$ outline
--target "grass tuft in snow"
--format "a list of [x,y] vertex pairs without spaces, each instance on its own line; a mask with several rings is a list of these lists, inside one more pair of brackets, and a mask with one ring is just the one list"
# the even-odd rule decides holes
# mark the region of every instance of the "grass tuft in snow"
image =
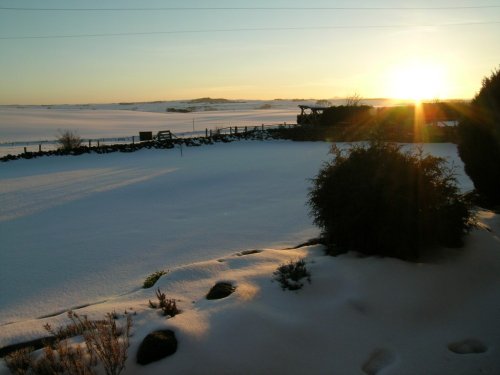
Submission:
[[173,317],[182,312],[177,307],[175,299],[168,299],[164,293],[158,288],[156,292],[156,296],[158,300],[158,304],[149,300],[149,306],[154,309],[160,308],[164,316],[168,316]]
[[274,279],[280,283],[283,290],[297,290],[302,288],[304,284],[300,281],[305,278],[310,284],[311,280],[311,276],[309,272],[306,267],[304,258],[280,265],[273,273]]
[[156,271],[148,276],[145,280],[143,284],[143,288],[149,288],[153,286],[158,281],[160,277],[167,274],[168,272],[168,270],[158,270],[160,271]]

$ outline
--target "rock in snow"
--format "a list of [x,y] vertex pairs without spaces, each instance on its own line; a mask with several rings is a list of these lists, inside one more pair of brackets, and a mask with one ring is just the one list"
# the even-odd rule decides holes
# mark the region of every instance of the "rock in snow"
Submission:
[[144,365],[148,364],[174,354],[177,350],[177,341],[174,331],[166,329],[168,330],[159,330],[152,332],[146,336],[140,345],[137,354],[137,363]]

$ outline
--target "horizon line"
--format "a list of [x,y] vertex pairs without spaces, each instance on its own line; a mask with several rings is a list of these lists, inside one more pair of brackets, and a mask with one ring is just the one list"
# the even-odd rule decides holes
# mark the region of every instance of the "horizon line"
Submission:
[[[188,102],[202,99],[213,100],[226,100],[231,104],[237,104],[229,102],[262,101],[293,101],[297,102],[304,101],[313,101],[324,100],[328,101],[332,100],[336,101],[341,100],[347,100],[351,96],[327,98],[284,98],[264,99],[242,98],[233,98],[211,97],[205,97],[156,100],[136,101],[121,101],[99,102],[85,102],[63,103],[58,102],[54,103],[29,104],[23,103],[0,104],[0,107],[13,107],[26,106],[35,107],[58,106],[73,106],[78,105],[82,106],[101,105],[112,105],[110,104],[121,105],[148,104],[174,102]],[[369,97],[365,98],[360,98],[360,102],[378,100],[396,101],[409,102],[415,102],[415,99],[407,98],[375,97]],[[443,102],[466,101],[472,100],[472,98],[424,98],[424,99],[417,100],[421,102]]]

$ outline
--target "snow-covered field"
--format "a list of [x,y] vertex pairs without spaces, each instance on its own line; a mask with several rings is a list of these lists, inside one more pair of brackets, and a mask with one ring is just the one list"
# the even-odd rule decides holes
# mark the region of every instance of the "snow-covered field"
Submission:
[[[316,100],[273,100],[269,101],[252,100],[224,103],[191,103],[187,101],[176,101],[145,103],[78,105],[25,106],[0,106],[0,156],[23,153],[24,147],[29,151],[37,151],[40,143],[44,151],[56,148],[55,140],[61,130],[72,130],[85,139],[100,140],[101,144],[108,143],[116,143],[115,138],[129,137],[127,143],[131,142],[131,136],[138,137],[140,131],[152,131],[169,130],[178,136],[187,133],[195,135],[205,135],[205,129],[213,129],[234,126],[240,127],[289,123],[296,123],[296,116],[300,113],[299,104],[315,105]],[[195,109],[189,113],[166,112],[167,108],[185,109],[190,107]],[[371,105],[381,105],[393,103],[387,100],[372,100],[365,101]],[[336,100],[334,104],[344,104],[345,100]]]
[[[65,308],[98,301],[139,288],[146,275],[160,268],[169,268],[250,248],[270,246],[282,247],[293,245],[318,233],[308,219],[305,197],[309,183],[307,179],[313,176],[327,155],[329,145],[322,143],[260,142],[244,142],[184,149],[181,157],[179,150],[145,150],[130,154],[86,155],[79,157],[46,157],[35,160],[4,163],[0,164],[0,235],[2,242],[0,324],[51,314]],[[27,306],[22,302],[27,299],[31,302]]]
[[51,109],[38,108],[22,109],[2,108],[0,112],[0,156],[22,153],[25,146],[30,151],[38,151],[38,145],[42,144],[42,150],[48,150],[57,148],[56,139],[60,131],[69,130],[75,132],[84,139],[100,140],[105,139],[126,137],[130,138],[127,143],[132,143],[131,137],[135,136],[137,142],[140,131],[151,131],[155,133],[161,130],[169,130],[178,136],[187,133],[197,136],[205,134],[205,129],[213,129],[234,126],[242,127],[246,126],[253,127],[263,124],[292,123],[296,122],[297,109],[280,110],[228,111],[199,112],[191,113],[160,113],[127,111],[123,110]]
[[[133,313],[133,333],[125,374],[230,374],[500,374],[500,216],[482,211],[479,220],[491,230],[477,229],[472,232],[463,251],[418,265],[391,259],[361,258],[351,253],[337,257],[326,257],[319,246],[283,251],[319,234],[307,214],[308,179],[314,176],[328,155],[329,144],[320,142],[248,141],[191,148],[164,150],[144,150],[129,154],[90,155],[41,158],[0,163],[0,346],[45,335],[42,325],[64,323],[66,309],[89,305],[76,311],[98,318],[111,311]],[[175,355],[145,367],[135,364],[135,354],[144,335],[157,328],[174,329],[180,344]],[[304,256],[313,281],[298,292],[282,291],[271,275],[279,264]],[[156,283],[170,298],[176,298],[183,313],[169,320],[148,307],[148,299],[154,299],[154,289],[140,289],[145,276],[159,269],[171,270]],[[472,188],[453,144],[424,145],[424,151],[446,158],[457,166],[457,178],[464,192]],[[208,301],[203,297],[216,281],[230,281],[238,287],[233,295],[222,300]],[[472,353],[458,354],[450,350],[466,339]],[[241,256],[241,251],[257,249],[262,252]],[[2,363],[0,373],[8,372]]]

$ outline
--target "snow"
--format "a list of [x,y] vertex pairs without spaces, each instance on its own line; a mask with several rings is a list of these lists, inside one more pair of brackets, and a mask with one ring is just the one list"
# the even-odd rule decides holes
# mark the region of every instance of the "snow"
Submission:
[[181,113],[156,113],[113,110],[45,109],[41,108],[23,109],[2,108],[0,112],[0,125],[2,132],[1,142],[47,140],[56,138],[59,129],[67,129],[78,132],[83,138],[119,137],[138,136],[139,131],[149,131],[170,130],[175,133],[193,131],[193,120],[195,129],[199,131],[208,128],[231,126],[254,126],[259,125],[263,122],[270,123],[296,122],[297,109],[279,110],[237,111],[224,111]]
[[[328,157],[329,144],[321,142],[246,141],[193,148],[165,150],[144,150],[130,154],[90,155],[40,158],[0,164],[0,347],[44,335],[43,324],[56,325],[66,321],[64,310],[89,304],[76,311],[97,318],[113,310],[122,316],[125,310],[133,315],[133,332],[125,374],[173,373],[178,374],[256,374],[273,373],[302,374],[500,374],[500,216],[489,211],[478,212],[482,225],[468,236],[464,250],[446,250],[441,257],[416,264],[388,258],[360,257],[353,253],[335,257],[325,256],[321,245],[285,250],[319,234],[307,214],[306,198],[310,179]],[[143,367],[135,364],[135,354],[144,335],[157,328],[174,329],[180,344],[175,355]],[[304,257],[313,281],[296,292],[284,291],[272,279],[273,271],[282,263]],[[457,175],[462,191],[471,190],[472,184],[465,174],[454,144],[425,144],[423,151],[445,157],[458,167]],[[182,313],[169,320],[147,306],[157,286],[171,298],[176,298]],[[203,297],[217,281],[230,281],[237,287],[235,293],[225,299],[209,301]],[[448,349],[465,340],[475,340],[486,347],[485,353],[458,354]],[[151,289],[140,289],[145,276],[159,269],[170,269]],[[241,251],[254,249],[262,251],[243,256]],[[1,364],[0,373],[8,373]]]
[[[309,178],[313,177],[328,153],[328,145],[324,143],[258,142],[243,142],[184,149],[181,157],[179,150],[144,150],[132,154],[86,155],[79,157],[47,157],[27,162],[23,160],[2,164],[0,174],[0,232],[3,250],[0,322],[5,323],[52,313],[61,309],[102,300],[114,295],[127,292],[139,285],[146,275],[160,267],[171,267],[224,254],[231,251],[264,246],[289,246],[316,235],[317,231],[310,222],[305,204]],[[26,297],[32,302],[19,311],[18,307]],[[20,269],[29,270],[29,280],[25,275]],[[82,284],[86,290],[82,296]]]
[[[227,103],[191,103],[187,101],[165,101],[140,103],[32,106],[20,106],[16,105],[0,106],[0,156],[22,153],[27,146],[27,151],[37,151],[40,143],[44,151],[55,149],[58,145],[54,142],[61,130],[69,130],[75,132],[84,139],[100,140],[100,144],[109,143],[121,143],[115,138],[138,137],[140,131],[152,131],[169,130],[178,136],[186,133],[205,134],[205,129],[213,129],[234,126],[241,127],[290,123],[294,124],[299,113],[298,104],[313,105],[315,100],[310,100],[273,100],[269,101],[253,100],[231,101]],[[390,100],[378,99],[369,99],[365,102],[371,105],[385,105],[394,103]],[[167,108],[183,109],[188,107],[195,108],[194,112],[186,113],[166,112]],[[331,101],[337,105],[346,104],[344,99]],[[258,109],[267,105],[269,109]],[[131,139],[126,139],[129,144]]]

